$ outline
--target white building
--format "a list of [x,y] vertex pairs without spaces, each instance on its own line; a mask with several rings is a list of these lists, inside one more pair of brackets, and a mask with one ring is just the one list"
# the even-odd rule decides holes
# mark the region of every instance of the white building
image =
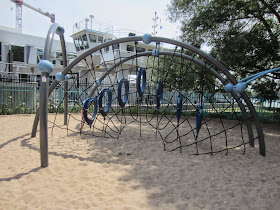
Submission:
[[[80,55],[89,49],[98,46],[98,45],[111,40],[123,37],[132,36],[141,36],[144,34],[138,32],[127,29],[121,30],[114,30],[112,25],[102,23],[102,22],[95,21],[92,19],[85,19],[80,22],[73,25],[73,32],[72,36],[78,56]],[[155,47],[155,44],[151,44],[147,45],[142,42],[134,43],[136,42],[124,42],[126,43],[117,44],[109,46],[105,48],[101,51],[96,52],[90,56],[86,57],[83,62],[84,66],[93,66],[95,69],[95,74],[99,77],[109,68],[124,58],[129,57],[137,53],[148,51],[152,51]],[[121,65],[123,69],[131,69],[137,65],[140,66],[145,66],[147,61],[147,57],[137,58],[137,63],[133,60],[128,61]],[[119,79],[123,77],[128,78],[132,78],[132,80],[135,80],[135,76],[136,70],[132,73],[127,70],[120,73],[122,74],[117,74],[117,78]],[[80,70],[80,75],[85,75],[80,79],[90,82],[92,78],[88,78],[86,73],[89,69],[85,68]],[[104,80],[103,83],[111,83],[108,75]],[[109,76],[112,77],[116,76],[114,70]],[[101,64],[106,62],[106,66]]]
[[[37,66],[38,62],[43,58],[43,51],[45,43],[46,38],[34,36],[32,35],[22,34],[19,30],[11,28],[0,26],[0,74],[1,78],[26,79],[36,81],[38,81],[40,76],[40,72],[38,71]],[[63,61],[62,54],[61,45],[59,40],[54,40],[52,48],[51,61],[54,66],[54,72],[50,76],[50,80],[54,79],[56,73],[63,70]],[[76,56],[76,51],[73,43],[69,42],[66,42],[66,48],[68,64]]]
[[[40,81],[40,73],[37,68],[37,65],[43,57],[43,51],[46,38],[23,34],[19,30],[0,26],[0,78],[10,78],[20,80],[25,79],[33,81]],[[69,62],[89,49],[95,47],[100,44],[117,38],[144,34],[127,29],[125,30],[113,30],[113,26],[111,25],[87,19],[73,25],[73,43],[69,42],[66,42],[67,61]],[[127,42],[108,47],[102,50],[102,53],[98,52],[86,58],[87,65],[84,60],[73,68],[73,77],[79,78],[79,83],[81,82],[92,83],[95,78],[91,78],[89,74],[85,74],[88,70],[88,64],[94,67],[97,77],[101,76],[104,72],[118,61],[118,59],[128,57],[136,53],[148,51],[152,51],[155,47],[153,43],[148,45],[138,41],[137,45],[133,42]],[[55,74],[63,70],[63,61],[60,40],[54,40],[52,48],[51,61],[54,66],[54,71],[50,75],[50,81],[55,80]],[[130,60],[121,65],[125,69],[130,69],[136,66],[135,60]],[[119,78],[124,77],[135,79],[135,71],[133,74],[126,71],[121,74],[116,76]],[[137,58],[137,65],[145,65],[147,57]],[[106,68],[101,64],[106,62]],[[109,82],[107,77],[103,82]],[[110,76],[115,76],[113,71]],[[58,39],[58,35],[54,38]]]

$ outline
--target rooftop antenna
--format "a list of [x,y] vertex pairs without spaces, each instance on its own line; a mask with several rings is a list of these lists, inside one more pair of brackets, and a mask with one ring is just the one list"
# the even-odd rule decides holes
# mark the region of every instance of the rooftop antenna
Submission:
[[155,22],[154,23],[152,26],[153,30],[152,35],[156,35],[157,33],[156,28],[158,27],[157,20],[160,18],[157,16],[157,12],[155,10],[155,17],[151,19]]
[[88,20],[88,18],[85,18],[85,29],[89,28],[88,27],[89,18]]
[[94,16],[95,15],[90,15],[91,23],[91,30],[92,28],[92,23]]

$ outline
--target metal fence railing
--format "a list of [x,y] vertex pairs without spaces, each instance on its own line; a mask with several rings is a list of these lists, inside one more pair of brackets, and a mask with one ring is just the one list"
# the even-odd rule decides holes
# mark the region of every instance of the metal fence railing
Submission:
[[23,82],[25,83],[12,81],[13,82],[6,82],[0,81],[0,113],[1,115],[12,114],[26,114],[35,113],[38,106],[39,96],[39,92],[38,83],[34,82]]
[[[5,81],[1,80],[0,83],[0,115],[15,114],[24,114],[35,113],[39,105],[39,93],[40,88],[38,82],[13,80]],[[240,114],[240,110],[234,98],[228,93],[217,93],[213,94],[209,93],[203,93],[203,112],[205,116],[217,113],[225,115]],[[274,121],[280,122],[280,100],[267,101],[262,99],[251,96],[251,100],[261,120]],[[88,84],[80,83],[79,87],[75,86],[68,91],[68,106],[69,112],[80,112],[82,102],[87,98],[92,89]],[[137,97],[135,85],[130,87],[130,93],[128,103],[129,106],[136,106],[140,104],[142,108],[140,111],[144,112],[148,110],[142,107],[152,108],[156,106],[155,99],[155,93],[151,92],[144,95],[141,102]],[[49,112],[63,112],[63,102],[64,94],[63,85],[55,88],[55,89],[49,98]],[[183,114],[194,114],[196,107],[200,100],[200,94],[192,92],[182,92],[184,97],[183,104]],[[178,92],[165,91],[163,95],[163,103],[161,106],[160,111],[164,111],[171,114],[176,112],[176,107]],[[112,108],[116,111],[121,111],[116,98],[116,91],[113,91],[113,95]]]

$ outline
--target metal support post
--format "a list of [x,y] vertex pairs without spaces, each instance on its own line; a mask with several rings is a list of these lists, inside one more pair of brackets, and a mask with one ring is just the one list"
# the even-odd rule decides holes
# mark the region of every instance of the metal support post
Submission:
[[45,72],[42,72],[41,74],[40,89],[40,147],[41,163],[41,167],[48,167],[48,91],[49,77],[49,73]]

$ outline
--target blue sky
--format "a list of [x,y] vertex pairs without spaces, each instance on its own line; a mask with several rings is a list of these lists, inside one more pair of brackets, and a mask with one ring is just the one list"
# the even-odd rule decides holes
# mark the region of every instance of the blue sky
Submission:
[[[56,22],[65,27],[65,37],[68,42],[73,40],[69,37],[72,33],[74,23],[78,22],[87,17],[94,15],[95,20],[114,25],[114,29],[130,29],[145,33],[150,33],[153,31],[152,27],[153,23],[152,19],[154,16],[155,11],[157,11],[158,16],[161,20],[162,29],[158,29],[158,36],[173,38],[177,37],[179,34],[179,27],[167,20],[167,11],[166,13],[167,4],[169,4],[170,0],[78,0],[24,0],[24,2],[48,12],[56,14]],[[22,12],[23,26],[23,33],[38,36],[45,37],[51,24],[50,19],[28,8],[23,6]],[[8,27],[15,28],[15,22],[16,8],[14,3],[9,0],[0,0],[1,5],[0,10],[0,25]]]

